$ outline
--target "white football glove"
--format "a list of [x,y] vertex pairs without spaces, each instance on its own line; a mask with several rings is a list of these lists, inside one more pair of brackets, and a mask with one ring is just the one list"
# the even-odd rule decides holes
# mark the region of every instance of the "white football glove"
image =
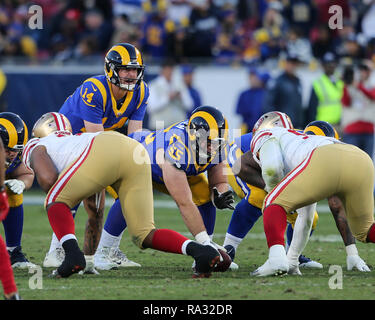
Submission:
[[362,258],[361,259],[359,255],[348,255],[347,258],[347,270],[353,270],[353,268],[355,268],[359,271],[364,272],[369,272],[371,271]]
[[22,180],[14,179],[8,179],[10,180],[5,180],[5,184],[13,193],[18,194],[22,194],[25,188],[25,184]]

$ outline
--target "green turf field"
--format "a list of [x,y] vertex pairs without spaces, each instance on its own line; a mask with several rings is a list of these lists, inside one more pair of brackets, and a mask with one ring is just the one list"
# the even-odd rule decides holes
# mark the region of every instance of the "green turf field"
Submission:
[[[146,300],[150,299],[167,300],[248,300],[279,299],[373,299],[375,292],[375,270],[370,273],[346,270],[346,255],[344,246],[339,237],[332,216],[326,212],[321,212],[317,228],[306,248],[304,254],[324,264],[323,270],[311,270],[301,269],[303,276],[291,276],[264,278],[254,278],[248,274],[266,261],[268,252],[263,232],[262,218],[259,220],[248,236],[239,247],[235,260],[240,266],[239,270],[234,272],[216,273],[209,279],[192,279],[191,265],[193,261],[190,257],[157,252],[150,249],[142,251],[130,242],[128,235],[125,231],[121,248],[131,259],[141,264],[142,268],[124,268],[117,270],[101,271],[99,275],[74,275],[67,279],[51,279],[47,277],[53,269],[43,268],[42,283],[34,281],[33,274],[25,270],[15,270],[16,283],[24,300],[52,300],[81,299],[85,300],[102,299],[116,300],[121,299]],[[50,243],[51,231],[46,214],[41,206],[28,204],[25,208],[24,230],[22,243],[23,249],[30,261],[41,265]],[[189,236],[178,211],[173,208],[159,208],[155,208],[155,223],[160,228],[170,228]],[[218,211],[214,242],[222,244],[232,211]],[[371,269],[375,268],[375,245],[358,243],[359,254],[367,263]],[[86,217],[84,209],[80,208],[76,217],[76,233],[82,248],[83,233]],[[342,268],[342,278],[338,272],[330,274],[329,269],[332,264]],[[337,286],[342,279],[342,288],[332,289],[328,283],[332,283]],[[38,283],[43,289],[34,288]],[[2,227],[0,233],[4,236]]]

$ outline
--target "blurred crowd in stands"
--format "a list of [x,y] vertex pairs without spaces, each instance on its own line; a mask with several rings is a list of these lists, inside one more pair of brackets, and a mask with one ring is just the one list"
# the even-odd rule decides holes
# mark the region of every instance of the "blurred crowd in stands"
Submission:
[[[165,58],[174,58],[178,63],[187,59],[222,64],[251,64],[277,58],[285,51],[293,51],[299,54],[301,59],[308,63],[315,59],[320,60],[327,51],[335,53],[339,58],[364,59],[375,60],[375,2],[370,0],[176,0],[4,0],[0,2],[0,57],[26,57],[40,61],[50,59],[60,62],[75,60],[83,62],[102,57],[111,45],[118,42],[131,42],[142,50],[146,61],[160,61]],[[43,13],[43,29],[31,29],[28,24],[31,14],[28,9],[34,4],[41,6]],[[342,10],[342,29],[330,29],[328,23],[333,13],[328,8],[337,4]]]

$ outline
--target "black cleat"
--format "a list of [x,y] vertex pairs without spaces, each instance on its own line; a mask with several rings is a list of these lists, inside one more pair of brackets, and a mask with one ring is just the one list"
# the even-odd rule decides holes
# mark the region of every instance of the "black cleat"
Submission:
[[78,244],[75,239],[71,239],[66,241],[62,245],[65,251],[65,258],[61,265],[57,269],[53,271],[50,277],[63,278],[69,277],[73,274],[85,269],[86,265],[86,261],[83,252],[79,249]]
[[225,248],[227,252],[226,252],[230,257],[232,261],[234,261],[235,255],[235,250],[233,246],[231,245],[227,245],[223,247]]
[[22,299],[18,293],[13,294],[11,297],[8,298],[4,296],[4,299],[7,300],[22,300]]
[[21,246],[17,246],[17,247],[12,250],[13,251],[8,251],[8,252],[10,259],[12,268],[24,268],[35,267],[35,264],[31,263],[26,257],[22,250]]
[[195,266],[194,271],[193,278],[207,278],[211,276],[211,273],[215,267],[220,261],[220,254],[216,249],[209,245],[202,245],[198,243],[194,242],[190,242],[186,248],[186,252],[194,258],[195,262]]

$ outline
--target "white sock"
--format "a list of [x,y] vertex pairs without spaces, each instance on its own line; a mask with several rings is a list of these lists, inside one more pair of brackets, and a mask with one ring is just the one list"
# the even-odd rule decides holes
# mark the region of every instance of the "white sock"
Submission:
[[12,252],[16,247],[17,246],[13,247],[8,247],[7,245],[6,249],[8,249],[6,250]]
[[59,248],[61,248],[61,245],[55,234],[53,232],[51,242],[49,250],[48,254],[49,253],[50,253],[56,249]]
[[235,251],[239,245],[242,241],[244,239],[236,237],[228,233],[226,233],[225,239],[223,244],[224,248],[226,245],[230,245],[234,247]]
[[114,236],[110,234],[103,229],[102,232],[99,244],[98,243],[98,248],[108,247],[112,248],[113,247],[118,247],[120,243],[122,236],[123,233],[120,234],[120,236]]
[[186,250],[186,246],[193,240],[188,239],[190,240],[186,240],[182,245],[182,249],[181,247],[182,254],[187,255]]

